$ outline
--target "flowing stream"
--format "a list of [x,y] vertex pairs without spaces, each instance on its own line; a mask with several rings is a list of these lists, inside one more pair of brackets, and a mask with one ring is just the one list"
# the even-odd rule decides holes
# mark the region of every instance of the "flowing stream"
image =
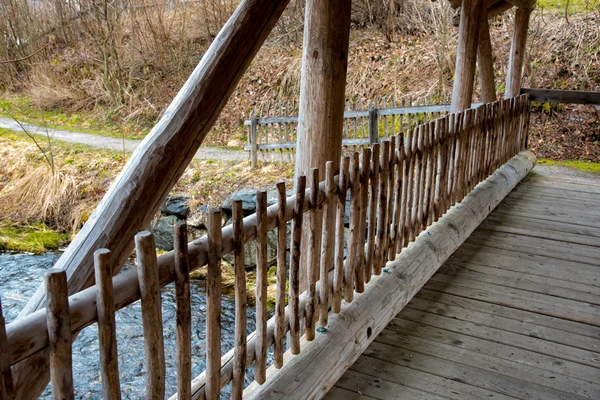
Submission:
[[[44,275],[54,264],[61,254],[48,252],[40,255],[17,253],[0,253],[0,294],[4,313],[7,323],[13,321],[43,280]],[[141,305],[139,300],[116,313],[117,336],[121,390],[124,399],[144,399],[145,377],[143,335],[141,312]],[[93,324],[82,331],[73,343],[73,373],[76,399],[101,399],[101,384],[99,374],[99,366],[97,325]],[[170,284],[162,289],[162,306],[165,349],[166,373],[166,397],[176,393],[176,308],[174,284]],[[203,282],[191,280],[192,335],[192,377],[198,376],[205,368],[205,290]],[[233,297],[222,296],[222,354],[233,347],[235,310]],[[254,331],[255,316],[253,307],[248,307],[248,333]],[[49,386],[40,398],[51,399]],[[251,367],[246,376],[247,384],[252,380],[253,375]],[[222,392],[225,398],[229,397],[229,387],[225,387]]]

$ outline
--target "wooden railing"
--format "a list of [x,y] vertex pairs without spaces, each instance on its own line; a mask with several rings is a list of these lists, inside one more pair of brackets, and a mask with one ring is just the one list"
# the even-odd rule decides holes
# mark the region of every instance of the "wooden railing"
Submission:
[[[342,144],[345,148],[356,151],[359,146],[369,145],[378,141],[387,139],[391,136],[403,134],[420,124],[426,123],[449,113],[450,109],[450,104],[434,104],[434,100],[429,96],[419,98],[407,97],[397,101],[393,96],[386,96],[369,101],[366,105],[362,100],[350,102],[346,102],[344,116],[344,130]],[[262,104],[254,109],[244,124],[249,127],[247,144],[243,149],[250,152],[250,159],[255,167],[259,153],[263,159],[275,160],[277,152],[281,161],[293,161],[297,136],[298,109],[296,102],[277,102],[271,101]]]
[[[395,136],[342,158],[340,173],[336,176],[332,161],[327,164],[326,181],[318,182],[318,170],[313,170],[308,180],[301,175],[296,182],[295,195],[286,199],[285,183],[277,183],[278,203],[267,208],[265,191],[257,192],[257,212],[243,219],[240,201],[233,204],[233,224],[221,228],[221,211],[213,208],[208,215],[208,236],[187,244],[185,225],[175,228],[175,250],[157,258],[152,235],[145,231],[135,237],[137,269],[125,271],[110,279],[110,252],[102,248],[95,253],[96,285],[68,297],[64,271],[50,272],[47,277],[47,307],[5,326],[0,322],[0,395],[11,399],[12,384],[10,367],[45,349],[49,349],[52,390],[62,398],[72,397],[71,336],[96,321],[99,332],[102,388],[106,398],[117,398],[120,391],[118,374],[115,311],[141,299],[145,348],[147,398],[163,398],[165,390],[165,367],[160,287],[175,281],[177,304],[177,361],[178,397],[218,399],[221,387],[232,381],[232,397],[241,399],[246,369],[254,363],[255,379],[259,384],[266,381],[267,349],[274,344],[274,365],[283,368],[284,337],[289,331],[291,354],[301,353],[300,338],[304,333],[307,340],[314,339],[317,323],[326,328],[329,314],[340,312],[342,301],[352,302],[355,292],[362,292],[374,274],[379,275],[388,260],[393,260],[402,249],[494,171],[526,146],[529,108],[528,96],[524,95],[444,117],[417,127],[405,136]],[[191,381],[191,331],[189,273],[207,264],[206,351],[206,371]],[[220,323],[221,301],[221,256],[234,253],[235,287],[235,346],[221,358]],[[257,250],[256,295],[256,332],[246,336],[246,274],[244,266],[244,244],[254,240]],[[278,229],[275,315],[267,319],[267,232]],[[306,266],[300,265],[302,226],[305,220],[309,222]],[[346,196],[350,196],[350,235],[346,246],[344,236]],[[299,270],[307,267],[307,290],[300,295]],[[318,217],[323,219],[323,232],[312,229]],[[286,224],[293,220],[291,238],[287,234]],[[286,256],[289,248],[291,253],[288,266]]]

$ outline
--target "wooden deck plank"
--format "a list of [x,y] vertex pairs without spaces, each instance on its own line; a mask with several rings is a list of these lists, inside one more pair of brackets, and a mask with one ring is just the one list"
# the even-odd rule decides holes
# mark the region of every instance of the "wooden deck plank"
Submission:
[[592,285],[588,285],[584,283],[577,283],[541,275],[535,275],[524,273],[517,273],[509,270],[453,260],[449,260],[439,271],[445,274],[455,276],[464,276],[470,279],[479,280],[484,282],[495,283],[501,286],[512,287],[569,299],[584,301],[594,304],[599,304],[600,298],[600,288]]
[[377,379],[386,381],[386,389],[365,394],[382,400],[401,398],[407,388],[447,398],[485,398],[554,399],[600,399],[600,195],[600,180],[557,175],[545,171],[526,178],[492,213],[451,258],[446,262],[413,299],[375,340],[338,383],[352,381],[352,391],[360,392]]
[[600,398],[600,385],[577,378],[559,374],[536,367],[525,366],[514,361],[501,359],[484,354],[479,353],[427,339],[407,334],[387,330],[376,339],[377,342],[392,345],[407,351],[413,351],[452,362],[463,363],[468,360],[470,366],[484,370],[491,373],[497,373],[528,382],[534,382],[560,391],[564,391],[595,399]]

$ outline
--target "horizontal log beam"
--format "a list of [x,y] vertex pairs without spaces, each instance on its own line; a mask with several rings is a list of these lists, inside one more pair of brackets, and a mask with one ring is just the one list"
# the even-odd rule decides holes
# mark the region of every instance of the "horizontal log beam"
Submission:
[[478,186],[458,205],[453,208],[398,256],[395,261],[388,263],[384,273],[373,278],[364,293],[358,294],[352,304],[343,303],[341,313],[330,316],[326,331],[318,334],[314,341],[302,343],[302,354],[293,357],[289,351],[285,355],[283,368],[279,370],[273,367],[268,369],[267,383],[262,386],[254,383],[246,389],[244,399],[293,399],[322,398],[376,337],[401,310],[457,248],[461,245],[496,206],[535,165],[535,156],[526,150],[514,157]]
[[530,101],[543,102],[563,103],[568,104],[583,104],[600,105],[600,92],[584,91],[554,90],[549,89],[527,88],[520,88],[520,94],[530,94]]

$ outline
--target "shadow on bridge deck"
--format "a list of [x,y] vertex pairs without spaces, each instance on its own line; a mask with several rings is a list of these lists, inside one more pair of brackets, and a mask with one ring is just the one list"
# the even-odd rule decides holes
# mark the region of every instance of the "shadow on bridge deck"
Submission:
[[377,338],[328,394],[327,399],[582,399],[600,399],[600,179],[568,176],[554,170],[532,173],[508,196]]

